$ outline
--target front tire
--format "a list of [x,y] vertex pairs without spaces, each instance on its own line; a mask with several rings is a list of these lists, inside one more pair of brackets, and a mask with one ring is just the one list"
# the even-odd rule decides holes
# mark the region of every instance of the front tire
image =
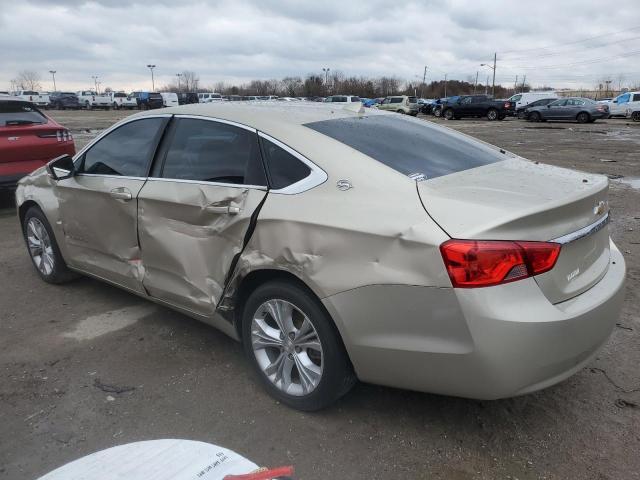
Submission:
[[455,118],[454,111],[451,109],[446,109],[443,113],[443,117],[447,120],[452,120]]
[[487,119],[490,121],[496,121],[494,120],[498,119],[498,111],[495,109],[492,108],[488,110],[487,115]]
[[49,283],[58,284],[71,280],[77,276],[67,268],[50,225],[44,214],[39,208],[34,206],[29,209],[26,213],[23,222],[23,233],[31,259],[38,273],[43,280]]
[[247,357],[267,391],[276,399],[298,410],[313,411],[327,407],[349,391],[355,382],[355,375],[339,335],[329,316],[317,299],[302,287],[286,281],[272,281],[259,286],[249,297],[244,308],[242,322],[242,338]]
[[539,112],[531,112],[528,117],[528,120],[532,122],[539,122],[542,120],[541,115]]

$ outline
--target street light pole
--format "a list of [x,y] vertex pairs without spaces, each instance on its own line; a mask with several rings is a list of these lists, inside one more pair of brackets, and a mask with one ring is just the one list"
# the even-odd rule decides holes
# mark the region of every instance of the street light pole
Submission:
[[181,89],[180,86],[180,79],[182,75],[183,77],[183,74],[181,73],[177,73],[175,74],[178,80],[178,89],[179,93]]
[[55,79],[55,75],[56,71],[54,70],[50,70],[49,73],[51,73],[53,78],[53,81],[54,91],[57,91]]
[[473,92],[475,96],[476,93],[476,89],[478,80],[478,76],[479,72],[477,71],[476,70],[476,75],[474,84],[474,88]]
[[151,72],[152,84],[152,91],[155,91],[154,77],[154,73],[153,71],[156,66],[157,65],[149,64],[148,63],[147,68],[149,68]]
[[445,74],[444,79],[444,96],[446,99],[447,95],[447,75],[449,74]]
[[94,81],[94,88],[96,92],[96,94],[98,93],[98,89],[97,82],[98,77],[99,76],[96,75],[92,76],[92,78]]
[[492,96],[495,97],[495,78],[496,62],[497,54],[494,54],[494,63],[492,67],[491,65],[484,63],[480,64],[480,66],[485,66],[492,69],[493,71],[493,79],[492,92]]

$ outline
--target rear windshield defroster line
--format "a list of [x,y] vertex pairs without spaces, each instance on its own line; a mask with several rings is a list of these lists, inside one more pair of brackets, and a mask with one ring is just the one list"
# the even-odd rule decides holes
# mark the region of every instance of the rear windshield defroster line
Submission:
[[305,126],[334,139],[392,168],[401,173],[411,177],[423,175],[428,179],[442,176],[497,162],[505,159],[504,155],[483,144],[423,122],[407,119],[394,115],[369,116],[334,119],[305,124]]

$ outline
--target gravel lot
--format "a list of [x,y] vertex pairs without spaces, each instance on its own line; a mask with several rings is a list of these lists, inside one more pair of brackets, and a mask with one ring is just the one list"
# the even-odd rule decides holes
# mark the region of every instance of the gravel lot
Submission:
[[[28,258],[8,195],[3,196],[0,212],[0,478],[31,479],[81,456],[118,444],[154,438],[188,438],[224,445],[264,465],[295,464],[300,479],[631,479],[640,478],[640,313],[640,125],[613,119],[586,125],[554,123],[532,124],[508,118],[504,123],[481,120],[451,121],[447,125],[531,159],[580,170],[608,174],[611,178],[612,235],[627,259],[628,277],[625,308],[611,339],[592,365],[562,384],[542,392],[514,399],[482,402],[361,385],[331,409],[313,414],[299,413],[276,403],[261,390],[249,371],[240,346],[212,328],[94,280],[82,279],[61,287],[40,282]],[[99,131],[131,112],[52,112],[52,117],[72,130],[79,148]]]

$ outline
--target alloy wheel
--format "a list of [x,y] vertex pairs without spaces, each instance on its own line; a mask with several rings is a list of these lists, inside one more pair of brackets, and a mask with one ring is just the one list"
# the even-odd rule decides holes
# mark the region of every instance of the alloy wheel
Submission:
[[320,383],[323,371],[323,352],[320,338],[312,322],[304,312],[288,301],[277,299],[272,299],[263,303],[253,315],[251,327],[251,345],[259,367],[266,377],[281,391],[292,396],[301,396],[310,394]]
[[37,218],[31,216],[27,223],[27,242],[30,254],[36,267],[43,275],[48,276],[53,272],[55,262],[53,249],[49,235],[43,223]]

